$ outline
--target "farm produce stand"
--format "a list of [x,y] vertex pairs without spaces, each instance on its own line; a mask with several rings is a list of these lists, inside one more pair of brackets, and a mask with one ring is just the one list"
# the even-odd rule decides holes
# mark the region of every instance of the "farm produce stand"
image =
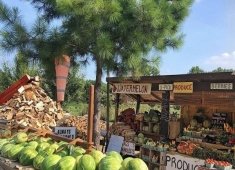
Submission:
[[[231,156],[218,158],[216,161],[227,161],[235,166],[235,156],[233,157],[235,141],[235,73],[231,72],[223,72],[221,73],[207,73],[193,74],[171,75],[149,76],[139,77],[138,79],[130,77],[123,78],[117,77],[108,77],[106,80],[108,85],[112,86],[112,94],[123,94],[128,96],[138,103],[137,104],[135,114],[139,115],[140,104],[148,104],[152,105],[157,104],[161,104],[161,109],[159,118],[156,122],[151,119],[156,116],[151,111],[142,114],[142,119],[139,120],[139,132],[138,129],[135,138],[136,144],[139,145],[139,141],[144,141],[146,146],[146,142],[152,146],[158,147],[159,143],[163,142],[160,146],[164,147],[165,143],[168,150],[176,151],[180,150],[181,146],[188,148],[182,150],[184,155],[185,154],[204,159],[209,156],[216,157],[214,152],[213,151],[215,148],[221,154],[227,155],[228,152]],[[181,107],[181,114],[179,115],[169,114],[169,108],[170,104],[177,105]],[[199,154],[193,154],[195,148],[205,148],[207,149],[197,151]],[[129,122],[121,121],[125,123],[123,126],[127,126]],[[151,140],[143,140],[151,136]],[[115,111],[119,114],[119,109]],[[116,120],[118,124],[118,114]],[[206,150],[206,153],[201,152]],[[159,123],[159,129],[157,126]]]

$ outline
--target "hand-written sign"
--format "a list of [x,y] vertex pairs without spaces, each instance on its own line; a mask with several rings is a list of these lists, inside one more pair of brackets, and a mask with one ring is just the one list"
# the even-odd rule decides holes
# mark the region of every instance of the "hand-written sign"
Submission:
[[116,93],[133,94],[150,94],[151,92],[151,84],[143,84],[137,83],[137,84],[121,83],[115,83],[114,85],[113,83],[112,93]]
[[174,85],[173,89],[174,87],[173,92],[176,93],[193,93],[193,82],[174,82],[173,87]]
[[213,113],[212,120],[212,126],[214,127],[218,127],[223,128],[224,123],[226,123],[227,115],[226,113]]
[[124,141],[122,147],[122,151],[121,151],[123,155],[130,155],[134,156],[135,154],[135,143]]
[[233,88],[233,83],[210,83],[210,89],[213,90],[232,90]]
[[76,127],[55,127],[54,130],[55,133],[59,135],[67,138],[74,139],[76,138]]
[[162,91],[169,91],[173,90],[173,84],[159,84],[159,90]]
[[175,155],[171,154],[167,154],[166,161],[167,163],[166,170],[198,170],[198,168],[200,165],[204,165],[204,163],[205,161],[203,160],[191,157],[187,157],[176,154]]

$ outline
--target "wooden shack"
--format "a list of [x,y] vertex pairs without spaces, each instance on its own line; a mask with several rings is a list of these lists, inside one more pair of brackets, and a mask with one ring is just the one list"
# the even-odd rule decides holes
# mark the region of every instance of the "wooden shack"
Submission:
[[181,116],[183,119],[185,124],[187,125],[194,115],[199,109],[203,109],[205,115],[212,118],[212,113],[219,112],[228,113],[228,119],[231,123],[235,122],[235,72],[222,72],[220,73],[206,73],[192,74],[170,75],[149,76],[145,76],[137,78],[129,77],[122,78],[118,77],[108,77],[106,80],[108,84],[112,86],[112,89],[118,85],[145,84],[150,84],[151,88],[150,92],[146,93],[136,93],[132,91],[124,90],[117,93],[117,94],[124,93],[130,97],[137,101],[137,111],[138,113],[139,104],[144,103],[162,103],[163,109],[162,107],[163,116],[165,117],[169,116],[169,104],[180,105],[181,107]]

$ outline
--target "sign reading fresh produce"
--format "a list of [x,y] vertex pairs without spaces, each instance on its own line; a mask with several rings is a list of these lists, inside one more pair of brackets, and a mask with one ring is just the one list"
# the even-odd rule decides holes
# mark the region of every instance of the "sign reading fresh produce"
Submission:
[[193,93],[193,82],[174,82],[173,87],[174,87],[173,92],[176,93]]
[[76,138],[76,127],[55,127],[54,132],[59,135],[67,138],[74,139]]
[[117,93],[134,94],[150,94],[151,92],[151,84],[136,84],[120,83],[115,83],[114,85],[113,83],[112,93]]
[[204,160],[199,159],[195,158],[182,156],[177,154],[175,155],[171,154],[167,154],[166,161],[167,163],[166,170],[198,170],[198,168],[200,165],[204,165]]

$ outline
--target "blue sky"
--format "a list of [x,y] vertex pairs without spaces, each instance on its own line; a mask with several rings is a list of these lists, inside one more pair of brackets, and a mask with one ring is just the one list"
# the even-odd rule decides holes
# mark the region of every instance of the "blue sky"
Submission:
[[[161,62],[160,74],[183,74],[188,72],[191,67],[197,65],[206,71],[210,71],[218,67],[229,68],[235,69],[235,6],[235,0],[196,0],[192,7],[189,15],[186,19],[181,28],[181,32],[185,34],[184,45],[179,49],[174,51],[170,50],[160,56],[162,56]],[[19,8],[26,25],[31,25],[36,17],[35,11],[27,1],[23,0],[2,0],[10,6],[15,6]],[[87,68],[83,68],[83,73],[90,79],[95,79],[95,65],[91,63]],[[0,51],[0,56],[5,56],[3,60],[8,61],[12,60]]]

